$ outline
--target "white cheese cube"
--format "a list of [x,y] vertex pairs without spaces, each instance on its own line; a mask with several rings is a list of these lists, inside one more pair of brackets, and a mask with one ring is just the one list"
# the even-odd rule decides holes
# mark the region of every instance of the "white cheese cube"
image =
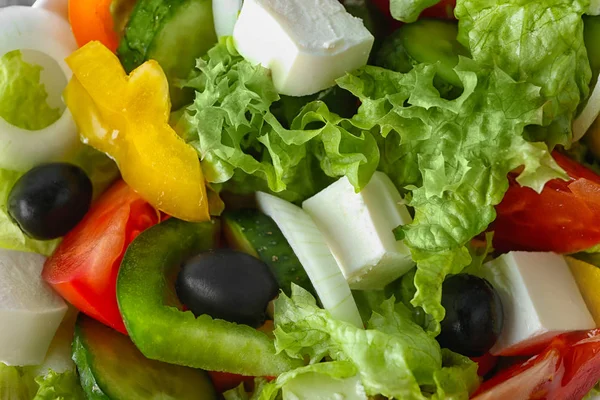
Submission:
[[48,349],[67,310],[67,305],[42,279],[41,274],[45,258],[40,255],[0,249],[0,362],[10,365],[39,365],[44,361]]
[[504,312],[504,328],[497,342],[490,352],[494,355],[511,355],[534,352],[554,337],[562,333],[570,331],[592,329],[596,327],[593,318],[588,310],[568,265],[563,257],[553,253],[513,252],[501,256],[485,265],[484,277],[496,288],[502,301]]
[[396,240],[393,230],[399,226],[411,223],[412,219],[398,191],[388,177],[383,172],[376,172],[361,193],[357,193],[346,177],[341,179],[303,203],[303,207],[311,216],[323,234],[330,248],[351,288],[361,290],[380,289],[401,276],[414,266],[409,250],[402,241]]
[[374,39],[361,20],[349,14],[338,0],[245,0],[234,30],[234,38],[237,49],[241,55],[252,63],[260,64],[271,70],[274,84],[279,93],[292,96],[310,95],[334,85],[336,79],[342,77],[345,73],[364,66],[368,59]]

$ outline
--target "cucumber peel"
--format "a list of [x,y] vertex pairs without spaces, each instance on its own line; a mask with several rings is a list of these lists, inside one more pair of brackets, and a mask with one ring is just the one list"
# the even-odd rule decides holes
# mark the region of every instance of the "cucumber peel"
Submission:
[[129,338],[88,317],[80,316],[77,322],[73,344],[73,358],[77,365],[81,383],[88,400],[134,400],[139,399],[216,400],[217,396],[209,377],[204,371],[150,360],[142,355]]
[[184,312],[167,304],[167,299],[173,290],[166,277],[172,275],[172,270],[179,267],[183,261],[191,256],[215,247],[218,227],[215,222],[191,223],[172,218],[147,230],[138,236],[129,247],[122,262],[117,283],[117,296],[120,310],[127,329],[134,343],[147,358],[207,370],[233,373],[249,376],[275,376],[302,365],[301,360],[294,360],[283,354],[276,354],[273,341],[264,333],[247,326],[215,319],[205,314],[197,318],[190,311]]
[[268,265],[278,281],[280,287],[286,295],[290,296],[292,283],[302,287],[316,296],[314,288],[307,274],[298,258],[275,222],[269,217],[255,209],[244,209],[238,211],[228,212],[223,216],[225,236],[230,247],[251,255],[261,260]]
[[196,60],[205,54],[217,41],[213,18],[211,0],[138,0],[132,12],[123,37],[119,45],[117,53],[124,67],[128,73],[146,61],[152,59],[157,61],[163,69],[168,80],[172,104],[174,111],[193,100],[193,90],[189,89],[185,90],[181,89],[178,84],[180,80],[187,79],[196,64]]

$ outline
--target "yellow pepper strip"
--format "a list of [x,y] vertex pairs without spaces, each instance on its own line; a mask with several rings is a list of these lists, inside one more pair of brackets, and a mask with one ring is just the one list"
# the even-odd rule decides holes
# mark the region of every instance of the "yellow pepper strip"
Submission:
[[66,60],[74,75],[65,92],[65,100],[81,132],[82,141],[107,154],[117,162],[124,180],[147,201],[158,209],[179,219],[198,222],[210,219],[206,189],[198,155],[195,150],[184,142],[168,124],[170,109],[169,93],[167,80],[160,66],[154,61],[148,61],[127,76],[117,57],[99,42],[91,42],[71,55]]

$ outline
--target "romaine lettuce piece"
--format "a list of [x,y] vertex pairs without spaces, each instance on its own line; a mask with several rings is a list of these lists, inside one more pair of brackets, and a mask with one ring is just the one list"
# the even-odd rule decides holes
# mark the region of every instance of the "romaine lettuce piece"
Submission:
[[[405,399],[446,398],[450,395],[455,399],[468,399],[479,383],[476,364],[466,358],[441,349],[435,339],[412,321],[410,313],[402,303],[396,304],[393,297],[383,302],[373,313],[365,331],[348,323],[335,320],[324,310],[316,306],[315,300],[306,290],[294,285],[291,298],[283,294],[275,301],[275,345],[277,350],[299,359],[310,359],[310,365],[281,375],[276,381],[263,385],[257,398],[264,400],[273,400],[280,389],[293,382],[296,377],[306,373],[319,373],[338,379],[349,379],[357,374],[367,395],[373,396],[379,394],[389,397]],[[319,363],[325,357],[329,357],[333,362]],[[349,380],[345,383],[350,386],[356,384]]]
[[588,9],[590,0],[510,0],[499,2],[495,0],[458,0],[455,13],[459,21],[459,41],[470,49],[473,59],[482,65],[499,67],[515,80],[529,82],[539,87],[541,95],[546,101],[543,108],[542,126],[528,128],[528,135],[534,140],[548,142],[552,147],[556,144],[569,145],[571,140],[571,126],[573,118],[581,101],[587,98],[592,75],[583,36],[584,24],[582,16]]

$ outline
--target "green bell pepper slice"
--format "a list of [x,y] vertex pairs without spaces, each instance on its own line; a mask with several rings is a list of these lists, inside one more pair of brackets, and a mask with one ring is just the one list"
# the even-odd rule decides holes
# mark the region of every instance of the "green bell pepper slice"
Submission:
[[196,317],[189,311],[182,311],[176,307],[176,297],[172,283],[182,262],[193,255],[216,247],[219,226],[217,222],[190,223],[172,218],[143,232],[131,243],[121,263],[117,285],[118,304],[128,332],[139,350],[148,358],[165,362],[212,371],[226,372],[250,376],[275,376],[302,365],[301,361],[292,359],[283,353],[277,354],[272,340],[264,333],[247,326],[215,319],[207,315]]

